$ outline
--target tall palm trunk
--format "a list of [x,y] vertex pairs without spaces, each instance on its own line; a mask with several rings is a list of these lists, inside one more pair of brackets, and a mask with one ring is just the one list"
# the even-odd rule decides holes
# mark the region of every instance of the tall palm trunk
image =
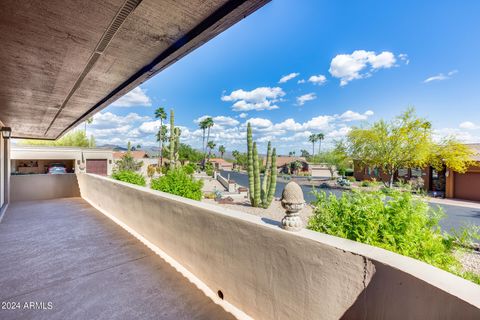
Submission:
[[[207,146],[209,141],[210,131],[210,127],[208,127],[207,132],[207,138],[205,150],[206,148],[207,150]],[[204,151],[203,168],[205,168],[206,162],[206,150]],[[208,157],[208,161],[210,158],[211,157]],[[211,150],[210,151],[211,153]]]
[[205,142],[205,128],[203,129],[202,142],[202,153],[205,154],[205,147],[206,149]]
[[160,119],[159,140],[159,162],[158,166],[161,167],[163,164],[163,139],[162,135],[163,123],[162,119]]
[[315,154],[315,142],[313,142],[312,145],[312,156],[316,155]]
[[319,147],[318,154],[322,153],[321,152],[321,146],[322,140],[319,140]]

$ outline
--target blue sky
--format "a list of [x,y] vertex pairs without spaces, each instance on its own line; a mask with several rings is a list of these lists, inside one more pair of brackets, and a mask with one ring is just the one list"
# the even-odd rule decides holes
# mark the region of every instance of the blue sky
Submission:
[[325,145],[344,136],[350,127],[382,118],[389,119],[411,106],[415,107],[419,115],[427,117],[432,123],[438,136],[453,135],[464,142],[480,142],[480,95],[479,84],[480,66],[478,55],[480,48],[478,18],[480,14],[480,1],[319,1],[274,0],[267,5],[148,81],[95,116],[88,132],[96,135],[97,144],[110,143],[125,145],[127,141],[144,145],[156,145],[154,135],[159,125],[152,116],[156,106],[175,109],[176,124],[182,128],[182,141],[200,147],[201,135],[197,123],[199,118],[206,115],[214,117],[216,124],[212,131],[212,139],[218,144],[224,144],[228,150],[245,150],[245,124],[248,120],[255,126],[254,137],[264,146],[269,139],[283,153],[312,148],[306,137],[311,133],[323,132],[326,136]]

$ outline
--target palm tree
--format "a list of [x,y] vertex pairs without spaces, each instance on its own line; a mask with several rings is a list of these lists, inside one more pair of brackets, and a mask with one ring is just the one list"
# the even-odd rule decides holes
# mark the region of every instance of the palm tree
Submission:
[[207,146],[209,150],[208,154],[208,158],[207,161],[209,161],[211,156],[211,151],[215,148],[216,144],[215,145],[214,141],[208,141]]
[[317,140],[319,141],[319,155],[321,151],[321,147],[322,139],[323,141],[325,137],[323,133],[319,133],[315,136],[317,136]]
[[162,107],[158,107],[155,111],[155,118],[160,120],[160,125],[159,130],[157,134],[157,140],[159,143],[159,162],[158,166],[161,167],[163,163],[163,142],[165,141],[163,137],[164,136],[163,127],[163,122],[167,117],[167,115],[164,108]]
[[202,135],[202,153],[205,154],[205,139],[207,126],[206,119],[203,119],[199,124],[200,130],[201,128],[203,132]]
[[214,124],[213,118],[209,117],[208,117],[201,121],[199,125],[202,130],[203,128],[203,141],[202,145],[204,145],[205,141],[205,130],[207,130],[207,146],[206,145],[203,149],[204,157],[203,162],[203,166],[205,163],[206,153],[206,149],[207,147],[209,142],[210,132],[211,128]]
[[219,151],[221,155],[222,160],[225,152],[226,152],[226,148],[222,145],[221,144],[218,148]]
[[[87,124],[91,124],[93,121],[93,117],[89,117],[91,118],[87,118],[84,122],[85,128],[84,127],[85,137],[87,137]],[[91,144],[89,140],[89,145],[87,146],[91,147]]]
[[215,124],[214,123],[213,118],[209,117],[205,119],[206,124],[207,128],[207,143],[208,145],[210,134],[211,127]]
[[[168,130],[166,125],[162,125],[156,135],[157,143],[158,141],[163,148],[163,142],[164,143],[166,143],[168,140]],[[162,147],[160,150],[159,159],[163,160],[163,149]],[[161,163],[163,163],[162,160]]]
[[316,134],[311,134],[308,139],[312,144],[312,155],[315,155],[315,144],[318,140],[318,135]]

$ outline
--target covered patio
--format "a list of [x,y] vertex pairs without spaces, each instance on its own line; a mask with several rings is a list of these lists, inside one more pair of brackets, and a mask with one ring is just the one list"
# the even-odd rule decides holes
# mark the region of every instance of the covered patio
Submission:
[[480,288],[473,283],[419,261],[378,248],[304,229],[294,232],[285,231],[274,222],[239,212],[118,181],[79,169],[75,174],[10,176],[10,138],[56,139],[200,46],[264,5],[269,0],[199,0],[17,1],[7,0],[0,3],[0,132],[0,297],[3,304],[0,310],[0,319],[243,319],[406,319],[480,319]]
[[[40,201],[25,201],[12,203],[0,226],[0,251],[2,255],[0,262],[0,302],[20,303],[20,309],[0,311],[1,319],[206,319],[234,319],[231,315],[204,295],[201,291],[161,258],[126,231],[99,212],[81,198],[60,198]],[[37,303],[30,308],[24,308],[31,302]]]

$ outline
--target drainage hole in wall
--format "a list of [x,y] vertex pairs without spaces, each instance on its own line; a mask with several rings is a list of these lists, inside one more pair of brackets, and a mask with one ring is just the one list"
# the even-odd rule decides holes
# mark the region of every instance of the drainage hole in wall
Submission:
[[217,293],[219,298],[223,300],[224,298],[223,292],[220,290],[219,289]]

